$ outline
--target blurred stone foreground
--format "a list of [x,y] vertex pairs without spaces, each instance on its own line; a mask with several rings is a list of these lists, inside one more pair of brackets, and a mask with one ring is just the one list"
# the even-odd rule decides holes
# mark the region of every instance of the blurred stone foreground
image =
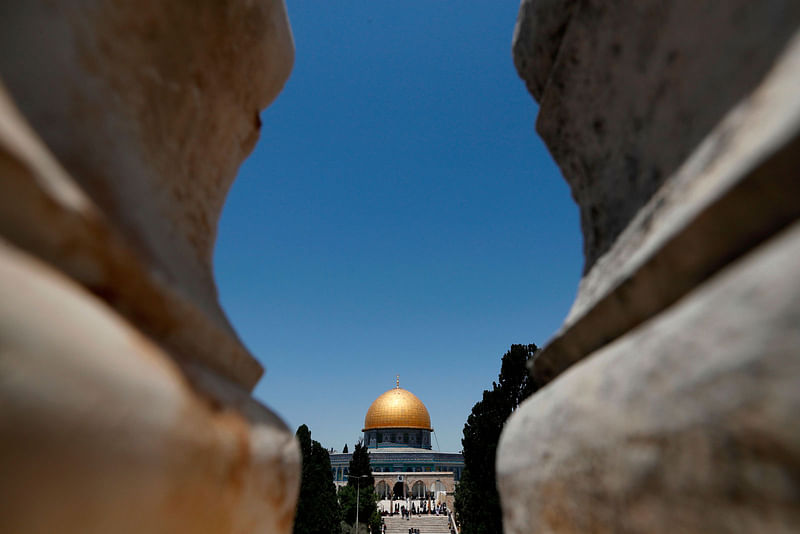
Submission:
[[671,0],[523,0],[514,36],[513,55],[517,69],[540,106],[537,128],[561,169],[580,208],[586,266],[574,306],[563,325],[533,362],[533,378],[543,387],[518,409],[505,426],[496,463],[506,533],[800,533],[800,142],[800,3],[796,0]]
[[259,136],[259,113],[278,95],[293,65],[293,44],[283,0],[200,2],[194,0],[115,2],[105,0],[23,0],[0,2],[0,531],[4,533],[290,533],[299,482],[299,452],[291,431],[270,411],[249,395],[263,370],[233,332],[218,303],[210,264],[217,219],[229,185]]

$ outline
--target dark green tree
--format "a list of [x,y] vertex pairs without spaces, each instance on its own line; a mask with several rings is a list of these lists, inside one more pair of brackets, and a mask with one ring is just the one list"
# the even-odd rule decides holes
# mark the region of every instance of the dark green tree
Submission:
[[348,446],[345,442],[342,452],[343,453],[348,453]]
[[[372,476],[369,454],[365,444],[360,440],[355,446],[349,465],[348,476],[348,486],[357,487],[355,486],[363,487],[367,485],[374,488],[374,479]],[[357,477],[362,477],[359,482],[357,484]]]
[[377,509],[377,496],[374,489],[374,479],[372,475],[367,448],[360,440],[354,448],[348,471],[348,485],[339,489],[339,500],[342,512],[342,518],[349,525],[354,525],[356,517],[356,506],[358,502],[358,509],[359,523],[368,524],[373,532],[377,532],[380,526],[380,515]]
[[509,351],[502,357],[500,374],[497,382],[493,382],[492,389],[483,391],[482,400],[475,404],[464,427],[462,443],[465,467],[455,493],[455,506],[457,515],[462,527],[461,534],[502,534],[501,508],[495,481],[495,463],[497,446],[504,423],[523,400],[534,392],[535,386],[528,373],[527,364],[538,349],[535,344],[527,345],[512,345]]
[[341,516],[328,453],[317,441],[311,439],[311,433],[306,425],[301,425],[296,433],[302,451],[302,472],[301,485],[294,527],[294,534],[340,534]]

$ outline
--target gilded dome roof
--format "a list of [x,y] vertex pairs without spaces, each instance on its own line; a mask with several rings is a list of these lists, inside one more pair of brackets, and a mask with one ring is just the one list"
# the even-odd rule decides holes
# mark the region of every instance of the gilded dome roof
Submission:
[[402,388],[398,387],[385,392],[376,399],[367,411],[363,430],[387,428],[412,428],[428,430],[432,430],[428,411],[422,402],[412,393]]

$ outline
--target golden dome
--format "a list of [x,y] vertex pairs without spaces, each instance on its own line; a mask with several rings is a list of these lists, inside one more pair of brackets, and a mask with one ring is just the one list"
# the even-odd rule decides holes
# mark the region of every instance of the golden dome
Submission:
[[428,411],[422,402],[412,393],[398,386],[382,394],[373,402],[366,414],[363,431],[374,429],[391,428],[410,428],[428,430],[432,430]]

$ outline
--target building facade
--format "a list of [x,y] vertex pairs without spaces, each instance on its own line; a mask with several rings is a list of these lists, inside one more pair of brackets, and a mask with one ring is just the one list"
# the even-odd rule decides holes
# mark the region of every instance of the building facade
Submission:
[[[427,408],[414,394],[399,387],[399,378],[395,387],[380,395],[371,405],[366,413],[363,431],[363,443],[367,446],[372,470],[379,498],[444,498],[451,496],[464,468],[462,453],[434,451],[431,445],[431,434],[433,430]],[[332,453],[330,457],[333,476],[337,486],[347,484],[351,453]]]

